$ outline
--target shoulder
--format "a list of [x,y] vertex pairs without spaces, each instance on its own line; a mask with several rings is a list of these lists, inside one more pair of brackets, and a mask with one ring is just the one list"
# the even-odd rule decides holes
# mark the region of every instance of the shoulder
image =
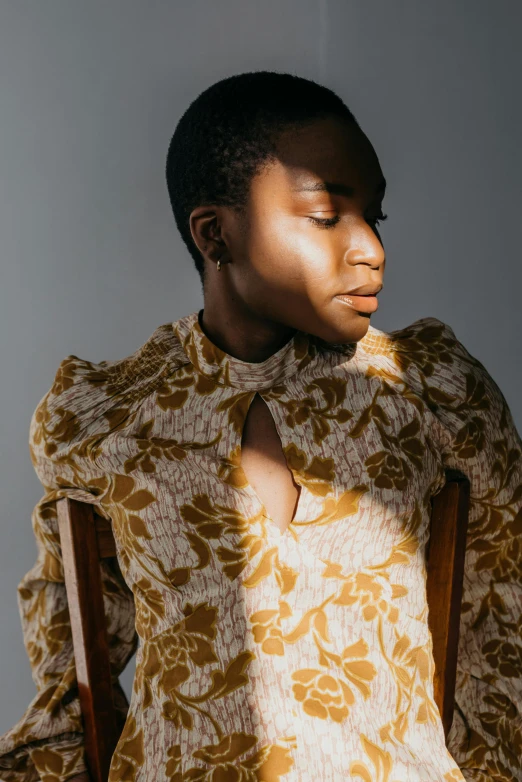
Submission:
[[402,357],[410,356],[411,360],[420,355],[438,357],[445,357],[445,351],[455,346],[457,339],[451,326],[435,317],[425,316],[407,325],[391,331],[383,331],[370,325],[367,333],[360,342],[366,352],[377,354],[382,353]]
[[388,363],[412,390],[419,395],[433,412],[441,413],[448,411],[463,415],[488,410],[493,406],[501,410],[506,408],[505,398],[500,388],[482,362],[468,350],[449,324],[434,317],[423,317],[406,326],[389,332],[381,331],[371,327],[362,342],[368,342],[367,352],[387,357]]
[[65,357],[58,366],[51,386],[37,404],[32,416],[30,426],[30,446],[34,463],[38,450],[46,457],[51,457],[65,447],[76,445],[88,438],[94,441],[117,426],[131,405],[145,398],[164,381],[166,377],[188,362],[170,322],[157,327],[149,338],[131,354],[121,359],[94,362],[72,354]]
[[367,353],[386,355],[400,368],[406,371],[414,366],[426,379],[439,374],[451,374],[451,367],[459,372],[468,367],[479,371],[485,369],[480,361],[472,355],[458,338],[450,325],[435,317],[426,316],[400,328],[387,332],[370,326],[366,335],[360,342]]

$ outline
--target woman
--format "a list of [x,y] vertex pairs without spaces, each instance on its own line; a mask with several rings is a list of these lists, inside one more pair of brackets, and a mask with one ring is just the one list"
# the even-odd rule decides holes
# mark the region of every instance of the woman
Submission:
[[[114,669],[119,674],[139,642],[136,673],[129,712],[119,687],[114,692],[125,725],[111,764],[110,781],[255,780],[286,782],[354,780],[381,782],[522,779],[519,532],[522,512],[522,444],[503,394],[481,363],[459,342],[450,326],[430,316],[387,334],[369,325],[384,281],[385,252],[379,235],[385,180],[373,147],[344,103],[328,89],[292,75],[258,71],[231,77],[211,86],[193,102],[176,127],[167,158],[167,182],[176,222],[203,282],[204,308],[160,326],[129,358],[96,363],[68,355],[31,419],[30,438],[34,467],[46,491],[33,516],[39,551],[37,563],[18,587],[27,646],[39,692],[20,722],[1,739],[0,769],[6,782],[88,780],[54,505],[62,495],[93,503],[113,524],[121,572],[104,566],[104,584]],[[462,470],[471,479],[471,499],[455,713],[447,748],[433,694],[433,655],[427,621],[425,549],[432,496],[443,486],[446,467]]]

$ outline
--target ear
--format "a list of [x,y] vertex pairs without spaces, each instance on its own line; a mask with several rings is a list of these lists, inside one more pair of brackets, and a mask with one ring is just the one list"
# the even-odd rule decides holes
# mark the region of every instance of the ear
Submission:
[[220,260],[222,265],[230,261],[228,246],[226,239],[227,229],[227,220],[231,217],[226,213],[231,211],[226,207],[210,205],[197,207],[192,211],[189,220],[190,229],[194,241],[204,259],[214,263]]

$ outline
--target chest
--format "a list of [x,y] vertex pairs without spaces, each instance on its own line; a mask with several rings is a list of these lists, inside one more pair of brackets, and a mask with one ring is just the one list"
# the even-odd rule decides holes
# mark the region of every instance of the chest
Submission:
[[[186,394],[167,384],[141,404],[134,417],[105,440],[97,461],[118,475],[118,493],[129,507],[128,492],[149,504],[139,512],[151,537],[140,537],[139,544],[162,562],[163,569],[193,567],[196,560],[203,575],[204,563],[244,557],[244,547],[267,534],[271,540],[290,545],[298,539],[302,549],[325,560],[348,562],[351,567],[374,566],[392,557],[410,541],[413,533],[421,544],[426,534],[427,498],[439,479],[440,465],[434,449],[428,446],[422,411],[406,397],[381,390],[378,377],[364,378],[321,377],[301,387],[279,386],[267,392],[247,392],[220,386],[209,391],[204,387]],[[285,537],[280,541],[269,532],[273,522]]]

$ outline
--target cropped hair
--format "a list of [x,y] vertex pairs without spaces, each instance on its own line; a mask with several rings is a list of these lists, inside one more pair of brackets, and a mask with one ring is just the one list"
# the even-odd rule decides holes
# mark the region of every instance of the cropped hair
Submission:
[[190,214],[196,206],[211,204],[230,207],[243,216],[252,179],[276,159],[276,143],[283,132],[304,127],[323,117],[334,116],[357,124],[354,116],[337,94],[313,81],[292,74],[269,71],[255,71],[237,74],[214,83],[195,98],[179,120],[169,145],[166,163],[166,179],[169,196],[176,224],[204,286],[204,259],[192,237],[189,222]]

